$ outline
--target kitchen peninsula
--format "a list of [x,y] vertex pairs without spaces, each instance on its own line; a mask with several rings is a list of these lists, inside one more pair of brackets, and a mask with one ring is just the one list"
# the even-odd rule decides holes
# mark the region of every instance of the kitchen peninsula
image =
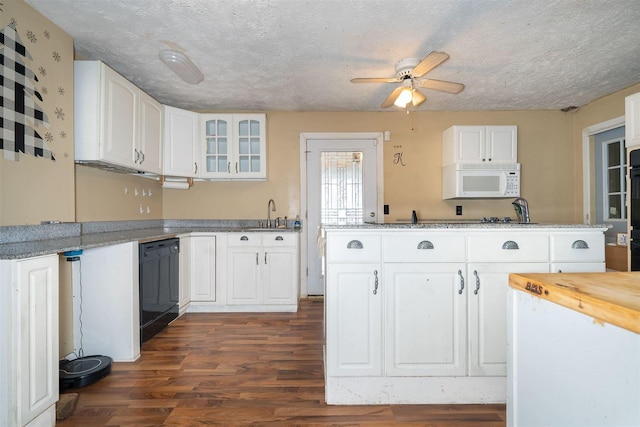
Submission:
[[325,354],[326,400],[329,404],[504,403],[507,396],[507,312],[508,274],[518,272],[604,272],[604,232],[608,226],[575,224],[492,224],[443,222],[424,224],[367,224],[356,226],[325,226],[322,231],[325,259]]
[[598,426],[640,426],[640,272],[609,272],[605,273],[529,274],[510,274],[509,313],[509,356],[507,422],[509,426],[530,426],[567,427]]

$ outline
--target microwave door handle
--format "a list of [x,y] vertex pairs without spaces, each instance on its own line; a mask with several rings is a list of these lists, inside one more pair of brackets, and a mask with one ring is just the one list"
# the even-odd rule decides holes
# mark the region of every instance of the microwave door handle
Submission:
[[501,193],[502,195],[506,195],[507,191],[507,172],[502,172],[500,178],[500,183]]

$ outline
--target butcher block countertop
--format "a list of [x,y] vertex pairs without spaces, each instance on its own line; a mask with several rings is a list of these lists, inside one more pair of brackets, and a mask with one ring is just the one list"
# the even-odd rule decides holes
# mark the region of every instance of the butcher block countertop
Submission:
[[640,334],[640,272],[606,272],[601,273],[541,273],[509,274],[510,287],[563,306],[592,317],[598,321],[612,324],[636,333]]

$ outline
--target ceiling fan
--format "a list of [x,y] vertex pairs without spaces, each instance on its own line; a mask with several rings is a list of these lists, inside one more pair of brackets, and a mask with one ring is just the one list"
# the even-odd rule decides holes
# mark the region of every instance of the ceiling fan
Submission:
[[426,97],[422,93],[416,89],[416,85],[423,88],[447,92],[454,94],[460,93],[464,89],[464,85],[460,83],[425,78],[419,79],[427,73],[447,60],[450,56],[443,52],[433,51],[421,60],[417,58],[409,58],[403,59],[396,63],[395,67],[396,71],[396,76],[391,78],[357,78],[351,79],[351,83],[402,83],[402,85],[396,88],[381,105],[382,109],[395,105],[404,108],[410,103],[415,107],[425,101]]

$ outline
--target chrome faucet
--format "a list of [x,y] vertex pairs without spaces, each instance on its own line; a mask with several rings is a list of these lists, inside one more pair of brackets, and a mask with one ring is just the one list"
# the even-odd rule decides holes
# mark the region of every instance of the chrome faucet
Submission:
[[276,207],[275,202],[273,199],[269,199],[268,203],[267,212],[267,219],[266,226],[267,228],[271,228],[272,226],[271,222],[270,213],[272,211],[276,212]]
[[523,223],[530,223],[530,218],[529,213],[528,202],[523,198],[516,198],[512,203],[516,212],[517,218],[518,218],[518,222]]

